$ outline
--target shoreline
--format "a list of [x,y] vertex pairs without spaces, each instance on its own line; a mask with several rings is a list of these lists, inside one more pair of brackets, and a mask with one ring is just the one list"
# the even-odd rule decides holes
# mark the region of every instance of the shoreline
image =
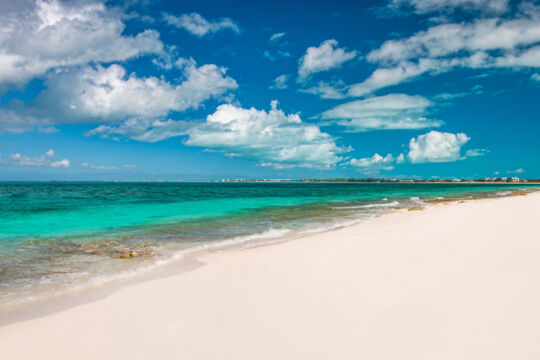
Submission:
[[248,250],[252,248],[278,245],[282,243],[300,240],[361,225],[376,218],[404,212],[413,212],[423,211],[432,207],[482,200],[495,200],[513,197],[524,196],[535,193],[540,193],[540,189],[534,188],[513,189],[511,194],[493,198],[493,194],[468,197],[425,199],[414,206],[403,206],[399,205],[386,208],[387,212],[380,214],[375,214],[368,218],[358,218],[353,221],[348,221],[334,224],[334,226],[311,232],[303,232],[288,236],[280,236],[275,238],[250,240],[246,242],[232,243],[227,242],[211,244],[202,248],[197,247],[189,249],[170,258],[158,261],[126,273],[120,273],[108,280],[101,283],[92,284],[88,283],[74,290],[51,294],[47,296],[33,300],[24,301],[15,305],[10,309],[0,309],[0,327],[49,315],[92,301],[102,299],[126,287],[162,278],[181,274],[203,266],[198,259],[219,252],[226,252]]
[[[10,358],[38,358],[44,354],[57,358],[143,358],[156,357],[221,358],[278,358],[279,350],[290,358],[352,358],[362,355],[381,358],[448,358],[508,358],[511,344],[515,356],[525,359],[540,355],[526,340],[540,337],[540,314],[537,309],[540,291],[534,286],[540,267],[533,255],[540,254],[540,246],[534,218],[540,208],[540,193],[535,191],[525,196],[512,196],[474,201],[454,202],[429,206],[422,211],[395,211],[355,225],[276,244],[214,252],[191,258],[192,262],[183,262],[185,271],[158,275],[120,288],[48,314],[0,327],[0,354]],[[387,342],[404,356],[378,356],[390,350],[382,345]],[[413,357],[411,351],[418,350],[423,340],[428,345],[422,354]],[[207,340],[216,345],[216,352],[203,345]],[[451,340],[457,341],[459,346],[450,346]],[[497,317],[496,324],[488,315]],[[151,346],[139,346],[141,341]]]
[[322,179],[314,181],[287,179],[254,179],[252,180],[72,180],[0,180],[0,184],[5,183],[35,183],[39,184],[44,183],[72,183],[76,184],[93,183],[174,183],[182,184],[189,183],[250,183],[265,184],[263,183],[277,184],[281,183],[288,184],[313,184],[322,183],[326,184],[330,183],[343,184],[394,184],[398,183],[407,184],[430,184],[479,185],[483,184],[488,185],[540,185],[540,181],[530,181],[526,178],[519,181],[470,181],[464,180],[457,182],[449,181],[440,181],[405,179],[394,181],[335,181]]

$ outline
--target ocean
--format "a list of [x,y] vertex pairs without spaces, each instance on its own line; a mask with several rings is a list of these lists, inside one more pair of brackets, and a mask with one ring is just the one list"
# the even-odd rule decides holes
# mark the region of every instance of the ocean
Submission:
[[356,223],[400,207],[418,206],[434,199],[466,198],[479,196],[496,197],[511,195],[513,191],[535,185],[515,184],[358,183],[122,183],[92,182],[70,183],[56,182],[40,183],[0,183],[0,310],[41,299],[131,276],[176,260],[192,252],[236,246],[247,246],[273,241],[281,241]]

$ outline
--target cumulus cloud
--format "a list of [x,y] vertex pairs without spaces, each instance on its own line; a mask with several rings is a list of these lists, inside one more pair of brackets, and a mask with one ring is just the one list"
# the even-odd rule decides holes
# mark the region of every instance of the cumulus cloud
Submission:
[[508,10],[509,0],[424,0],[392,0],[388,3],[387,8],[392,11],[407,12],[413,12],[419,14],[424,14],[434,12],[452,12],[457,9],[470,10],[492,13],[503,13]]
[[49,149],[44,155],[31,157],[17,153],[12,154],[9,156],[7,161],[3,161],[2,164],[5,164],[15,166],[47,167],[62,167],[66,168],[70,166],[70,161],[67,159],[63,159],[56,161],[53,160],[55,153],[53,149]]
[[206,122],[189,130],[185,145],[202,147],[210,150],[222,152],[229,156],[257,160],[261,165],[279,168],[294,167],[300,167],[326,169],[333,167],[342,160],[341,154],[350,150],[336,144],[335,139],[330,135],[321,131],[319,127],[303,122],[297,114],[286,114],[277,107],[277,101],[273,101],[269,112],[252,108],[247,109],[227,104],[219,106],[215,112],[207,117]]
[[455,134],[435,131],[430,131],[430,132],[411,139],[409,143],[409,151],[407,155],[408,159],[412,163],[441,162],[450,162],[462,159],[461,152],[461,147],[471,139],[466,134],[462,133]]
[[349,96],[360,96],[374,92],[379,89],[412,80],[424,74],[436,74],[449,71],[456,68],[470,68],[474,69],[501,68],[519,69],[540,67],[540,7],[524,7],[522,11],[510,18],[481,18],[469,23],[447,23],[434,26],[406,38],[386,41],[379,48],[372,51],[367,55],[367,61],[381,65],[363,82],[351,85],[349,91]]
[[377,130],[418,129],[441,126],[443,122],[439,120],[435,120],[427,118],[427,110],[432,104],[429,100],[421,96],[411,96],[403,94],[390,94],[388,95],[353,101],[339,105],[332,109],[326,111],[319,115],[318,118],[330,120],[335,122],[339,125],[346,127],[348,131],[358,132],[362,131]]
[[[193,60],[186,60],[187,62],[183,65],[184,81],[178,84],[172,84],[162,79],[154,77],[140,78],[133,74],[128,76],[124,68],[118,65],[112,65],[107,68],[99,66],[95,69],[88,68],[81,74],[75,74],[79,86],[70,102],[69,107],[74,110],[79,110],[83,113],[98,118],[121,118],[133,116],[146,117],[154,117],[164,115],[171,111],[181,111],[198,108],[203,102],[212,97],[216,97],[230,90],[236,89],[238,86],[235,80],[226,76],[226,69],[212,64],[208,64],[197,67]],[[60,86],[64,85],[63,81]]]
[[66,167],[66,168],[70,166],[70,161],[66,159],[63,159],[58,161],[52,162],[50,164],[51,167]]
[[284,89],[288,88],[288,83],[287,85],[288,79],[288,75],[284,74],[279,76],[274,79],[273,83],[270,88],[273,89]]
[[[407,155],[407,159],[411,163],[425,163],[450,162],[464,159],[470,157],[476,157],[486,155],[490,151],[486,149],[471,149],[466,151],[464,155],[461,154],[461,147],[471,139],[463,133],[454,134],[435,131],[429,131],[431,132],[412,138],[409,143],[409,151]],[[394,165],[404,163],[406,159],[404,154],[400,154],[396,157],[389,153],[384,157],[376,153],[371,157],[351,159],[344,163],[355,167],[368,173],[373,171],[388,170],[394,169]]]
[[[144,128],[154,128],[151,134],[161,133],[150,138],[155,139],[163,137],[165,127],[169,130],[178,125],[162,119],[172,111],[184,111],[188,109],[197,109],[202,103],[211,98],[216,98],[238,87],[236,81],[226,75],[226,69],[212,64],[199,66],[191,59],[183,59],[175,64],[183,70],[183,80],[175,84],[158,77],[139,77],[134,74],[128,75],[124,67],[116,64],[105,67],[98,65],[94,67],[89,66],[81,69],[70,69],[50,77],[46,82],[47,89],[28,105],[13,104],[4,112],[8,114],[9,128],[25,130],[39,122],[43,124],[90,123],[115,123],[126,121],[121,127],[103,125],[88,133],[105,135],[116,133],[145,138]],[[4,119],[0,118],[0,124],[5,123]]]
[[82,65],[92,62],[105,62],[122,61],[146,54],[163,52],[163,45],[159,38],[159,33],[153,30],[148,30],[132,35],[123,35],[125,26],[118,15],[108,9],[102,2],[93,1],[76,1],[65,3],[55,0],[37,0],[33,2],[19,2],[16,6],[0,5],[0,21],[2,28],[0,35],[0,90],[15,84],[23,84],[32,78],[42,76],[49,70],[60,67]]
[[222,18],[218,20],[213,20],[209,21],[197,13],[184,14],[177,16],[166,13],[164,17],[165,22],[170,25],[178,28],[182,28],[194,35],[199,37],[218,32],[228,30],[237,34],[240,33],[240,28],[234,21],[229,18]]
[[396,159],[392,154],[388,154],[384,157],[376,153],[372,157],[362,158],[357,159],[355,158],[351,159],[346,163],[354,167],[365,169],[388,170],[394,169],[394,166],[392,164],[403,161],[403,156],[401,153]]
[[525,171],[524,169],[520,168],[513,170],[508,170],[507,173],[518,174],[524,173]]
[[331,39],[323,42],[317,47],[309,47],[306,51],[305,55],[300,59],[298,72],[300,80],[304,80],[312,74],[340,67],[343,63],[354,59],[358,54],[356,50],[348,51],[344,48],[339,48],[336,40]]

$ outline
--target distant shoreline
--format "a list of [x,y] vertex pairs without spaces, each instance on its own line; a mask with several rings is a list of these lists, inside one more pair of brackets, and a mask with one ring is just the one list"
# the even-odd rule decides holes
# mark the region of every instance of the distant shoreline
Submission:
[[370,184],[374,183],[389,184],[469,184],[504,184],[515,185],[519,184],[528,185],[540,185],[540,180],[534,179],[530,180],[524,179],[518,182],[489,181],[465,180],[460,181],[442,180],[437,181],[425,180],[414,180],[410,179],[393,181],[385,180],[356,180],[352,181],[342,180],[344,181],[318,179],[314,180],[265,179],[256,179],[252,180],[0,180],[0,185],[6,183],[296,183],[336,183],[343,184],[347,183],[352,184]]

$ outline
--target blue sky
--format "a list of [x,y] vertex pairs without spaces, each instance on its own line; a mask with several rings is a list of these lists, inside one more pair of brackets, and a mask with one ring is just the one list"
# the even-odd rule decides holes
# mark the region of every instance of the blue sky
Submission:
[[540,6],[536,1],[484,0],[421,0],[272,2],[222,1],[113,1],[6,0],[0,4],[0,170],[0,180],[168,180],[181,179],[341,177],[415,177],[420,178],[510,176],[540,179],[540,126],[538,106],[540,95]]

